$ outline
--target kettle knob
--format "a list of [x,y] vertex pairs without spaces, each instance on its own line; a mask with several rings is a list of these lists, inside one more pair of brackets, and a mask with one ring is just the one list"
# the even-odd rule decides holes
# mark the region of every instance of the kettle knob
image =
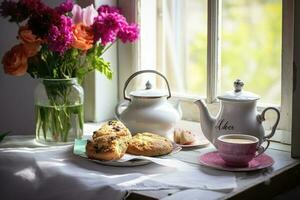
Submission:
[[145,86],[147,87],[145,89],[147,90],[152,89],[152,85],[150,81],[148,80]]
[[236,92],[240,92],[242,89],[244,85],[244,83],[239,79],[237,79],[234,83],[234,91]]

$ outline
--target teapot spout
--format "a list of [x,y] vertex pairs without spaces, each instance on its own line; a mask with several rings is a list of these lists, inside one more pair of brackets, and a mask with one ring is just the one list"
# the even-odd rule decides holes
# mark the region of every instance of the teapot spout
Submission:
[[200,111],[200,122],[202,131],[204,135],[209,141],[213,143],[213,138],[212,131],[213,133],[212,129],[215,123],[215,119],[211,116],[205,103],[201,100],[198,100],[194,102],[198,107]]

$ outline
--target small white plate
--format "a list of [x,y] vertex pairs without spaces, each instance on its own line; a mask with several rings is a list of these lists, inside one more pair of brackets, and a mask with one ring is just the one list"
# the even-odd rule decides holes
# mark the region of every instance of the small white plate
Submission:
[[208,144],[209,146],[209,141],[205,139],[197,139],[196,141],[191,144],[187,145],[177,144],[179,146],[183,148],[194,148],[198,147],[198,148],[207,146]]
[[[152,162],[152,161],[145,159],[133,158],[135,159],[124,161],[125,162],[115,161],[105,161],[90,159],[89,160],[93,161],[100,164],[110,166],[123,167],[140,166],[148,164]],[[170,153],[165,155],[152,157],[153,158],[163,158],[166,156],[172,155],[177,153],[182,149],[178,144],[174,143],[172,143],[173,145],[173,149]],[[135,155],[127,154],[126,152],[125,157],[126,155],[130,156],[134,156]],[[146,157],[148,156],[144,156],[142,157]]]
[[91,159],[88,160],[90,160],[97,163],[104,165],[110,166],[123,167],[140,166],[145,165],[151,163],[151,161],[149,160],[141,159],[137,159],[129,160],[124,162],[112,161],[103,161]]
[[[182,149],[180,146],[174,143],[172,143],[173,145],[173,150],[169,154],[160,156],[153,157],[149,157],[149,160],[146,159],[148,158],[142,159],[138,157],[140,156],[137,156],[129,154],[126,153],[122,159],[115,161],[105,161],[90,159],[92,161],[103,165],[112,166],[122,167],[139,166],[148,164],[152,162],[150,159],[151,158],[163,158],[168,156],[169,155],[177,153]],[[78,156],[88,159],[87,157],[85,152],[86,140],[82,140],[76,139],[74,145],[73,153]],[[147,156],[142,156],[145,157]]]

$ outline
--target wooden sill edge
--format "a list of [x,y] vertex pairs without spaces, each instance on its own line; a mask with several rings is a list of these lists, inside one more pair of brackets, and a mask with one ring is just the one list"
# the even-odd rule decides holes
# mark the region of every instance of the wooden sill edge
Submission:
[[223,199],[241,199],[246,200],[251,199],[251,200],[259,198],[270,199],[283,192],[294,187],[300,183],[300,160],[295,160],[295,162],[275,172],[264,177],[261,177],[254,183],[241,188],[237,191],[232,192],[224,196]]

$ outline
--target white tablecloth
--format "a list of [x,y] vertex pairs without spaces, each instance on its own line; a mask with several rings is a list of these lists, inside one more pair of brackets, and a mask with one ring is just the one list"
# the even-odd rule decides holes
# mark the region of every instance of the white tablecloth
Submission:
[[[25,199],[32,200],[37,199],[41,200],[52,199],[58,200],[79,199],[123,199],[131,190],[147,190],[172,188],[183,189],[200,189],[220,191],[230,191],[236,187],[236,182],[234,174],[229,172],[223,172],[204,168],[197,165],[190,165],[186,168],[179,164],[173,167],[167,167],[152,163],[147,165],[135,167],[117,167],[105,166],[95,163],[83,158],[73,155],[72,150],[73,146],[43,147],[35,143],[33,139],[24,137],[7,137],[0,145],[0,191],[1,199]],[[176,163],[182,162],[174,159]]]

